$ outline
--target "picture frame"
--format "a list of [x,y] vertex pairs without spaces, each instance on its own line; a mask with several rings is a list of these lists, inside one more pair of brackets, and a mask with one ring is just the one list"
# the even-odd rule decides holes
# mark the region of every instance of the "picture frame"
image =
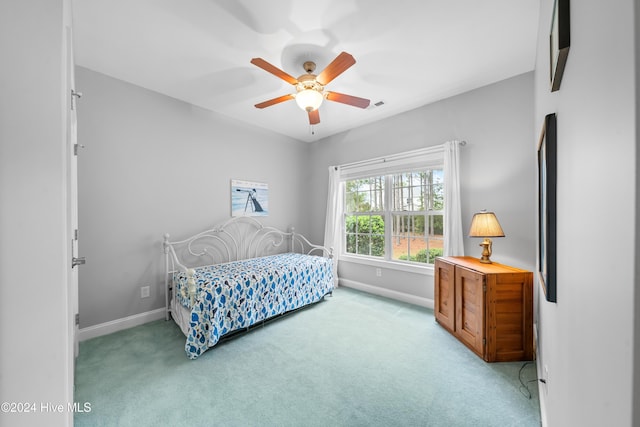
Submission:
[[559,90],[561,83],[570,47],[570,0],[555,0],[553,9],[551,26],[549,39],[550,41],[550,76],[551,92]]
[[268,195],[269,191],[267,183],[231,179],[231,217],[246,216],[268,216]]
[[557,194],[556,190],[557,176],[557,123],[556,114],[549,114],[545,117],[538,146],[538,270],[540,283],[544,290],[546,301],[557,303],[556,258],[556,243],[557,227],[556,206]]

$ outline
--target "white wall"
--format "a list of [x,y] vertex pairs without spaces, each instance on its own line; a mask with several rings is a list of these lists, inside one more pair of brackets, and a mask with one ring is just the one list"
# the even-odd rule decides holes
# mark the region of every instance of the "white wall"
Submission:
[[[533,73],[528,73],[419,108],[402,114],[313,143],[310,152],[310,185],[317,196],[310,212],[314,240],[321,240],[323,236],[327,189],[328,167],[439,144],[452,139],[467,140],[467,145],[461,148],[461,195],[463,211],[463,227],[466,234],[474,212],[484,209],[495,211],[507,237],[494,240],[492,260],[530,270],[535,269],[535,200],[530,197],[535,191],[535,153],[531,148],[533,125]],[[371,286],[373,291],[389,295],[389,291],[403,294],[396,295],[413,302],[426,304],[433,299],[433,283],[432,270],[421,274],[383,269],[382,277],[376,277],[374,267],[341,261],[339,269],[341,279]],[[477,239],[465,238],[465,254],[477,257],[482,252]]]
[[[549,91],[548,64],[548,38],[553,0],[542,0],[535,77],[535,122],[539,129],[546,114],[557,112],[558,130],[557,304],[548,303],[541,297],[539,307],[539,349],[540,365],[548,367],[547,392],[541,395],[547,426],[627,426],[640,424],[640,419],[632,420],[632,378],[639,365],[632,360],[634,342],[634,266],[638,261],[636,249],[637,147],[634,29],[634,0],[601,1],[583,0],[571,2],[571,47],[560,91],[553,93]],[[535,139],[531,138],[531,152],[535,147]]]
[[[634,366],[633,399],[632,403],[633,413],[633,419],[636,424],[640,424],[640,314],[640,293],[639,289],[640,273],[640,264],[637,260],[637,254],[640,253],[640,237],[637,231],[640,230],[640,197],[637,196],[637,189],[640,188],[640,175],[637,169],[640,162],[640,151],[636,148],[635,159],[636,166],[635,183],[636,194],[635,203],[635,224],[636,236],[635,251],[636,255],[634,283],[635,281],[635,290],[634,309],[635,315],[633,343],[634,352],[633,368]],[[634,26],[635,32],[635,80],[635,115],[636,130],[635,128],[636,147],[640,145],[640,134],[638,130],[638,123],[640,123],[640,73],[637,72],[640,70],[640,7],[636,6],[635,9]]]
[[[66,103],[68,94],[66,83],[66,51],[63,37],[65,24],[70,22],[70,2],[65,0],[31,0],[0,3],[0,49],[2,53],[0,113],[0,402],[34,402],[36,413],[24,414],[1,413],[0,420],[1,425],[22,426],[71,426],[73,417],[66,409],[67,403],[73,401],[72,340],[69,335],[71,316],[68,309],[67,274],[68,258],[66,180]],[[47,402],[65,405],[62,413],[43,412],[40,405]]]
[[[77,88],[84,93],[78,108],[79,142],[85,146],[79,157],[79,200],[80,252],[88,261],[80,270],[80,327],[84,328],[164,307],[162,235],[169,232],[174,239],[183,238],[230,218],[230,179],[235,178],[269,183],[269,216],[263,219],[263,223],[285,229],[293,224],[300,233],[305,233],[306,193],[304,182],[306,144],[246,125],[168,97],[77,66]],[[150,299],[140,299],[140,286],[150,285]]]

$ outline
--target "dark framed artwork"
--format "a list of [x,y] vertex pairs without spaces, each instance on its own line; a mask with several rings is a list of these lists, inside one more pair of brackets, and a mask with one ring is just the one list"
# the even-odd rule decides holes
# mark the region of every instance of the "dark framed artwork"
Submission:
[[550,34],[550,79],[552,92],[559,90],[570,46],[570,33],[569,0],[555,0],[554,4]]
[[545,118],[538,146],[538,268],[539,276],[547,301],[557,302],[556,261],[556,193],[557,171],[557,122],[555,114],[549,114]]

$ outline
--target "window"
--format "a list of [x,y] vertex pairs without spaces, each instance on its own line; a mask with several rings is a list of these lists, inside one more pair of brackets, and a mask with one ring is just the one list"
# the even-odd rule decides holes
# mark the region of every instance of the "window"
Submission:
[[385,260],[430,264],[443,253],[444,178],[442,165],[408,172],[401,171],[380,175],[345,180],[344,225],[345,253],[356,256],[373,257]]
[[459,146],[467,143],[455,140],[445,143],[396,154],[330,167],[324,246],[334,249],[336,256],[334,264],[334,273],[336,278],[338,262],[343,257],[346,261],[420,273],[426,273],[424,266],[432,264],[437,255],[464,255],[459,187]]

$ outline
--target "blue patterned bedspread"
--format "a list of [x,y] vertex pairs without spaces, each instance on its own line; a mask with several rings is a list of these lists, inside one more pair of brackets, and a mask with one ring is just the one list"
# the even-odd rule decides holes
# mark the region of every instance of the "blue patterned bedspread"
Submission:
[[196,291],[193,306],[188,294],[187,277],[185,273],[179,272],[174,273],[174,291],[179,302],[186,307],[191,309],[191,318],[185,348],[188,358],[194,359],[216,344],[222,336],[239,329],[247,328],[258,322],[318,301],[325,295],[334,289],[332,266],[332,259],[317,256],[291,253],[282,254],[202,267],[194,269],[194,277],[196,284]]

